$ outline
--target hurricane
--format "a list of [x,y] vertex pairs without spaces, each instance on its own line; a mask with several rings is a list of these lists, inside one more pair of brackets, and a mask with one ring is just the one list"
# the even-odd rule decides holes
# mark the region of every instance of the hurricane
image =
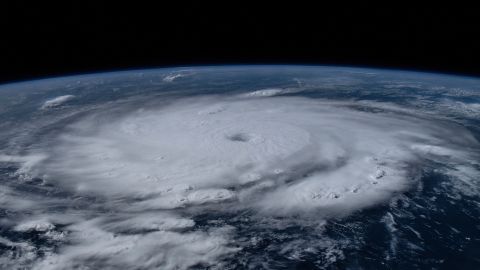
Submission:
[[[0,257],[0,265],[14,269],[194,269],[290,269],[294,266],[318,269],[334,269],[346,267],[368,268],[369,263],[349,260],[361,251],[375,246],[370,234],[361,229],[378,224],[386,236],[380,252],[370,251],[387,263],[428,250],[431,242],[408,221],[425,218],[419,211],[436,212],[441,196],[477,205],[477,210],[480,202],[478,188],[480,144],[474,130],[452,113],[451,101],[444,98],[436,108],[418,106],[425,98],[411,97],[414,79],[402,78],[382,84],[385,89],[408,89],[408,104],[380,98],[360,98],[353,90],[372,91],[359,81],[384,76],[376,73],[349,69],[326,76],[320,71],[303,79],[297,69],[287,83],[274,81],[280,70],[266,75],[263,67],[257,76],[270,79],[259,85],[236,84],[229,91],[209,90],[219,80],[225,83],[255,71],[235,69],[225,78],[211,70],[156,71],[152,73],[128,73],[133,79],[124,83],[118,74],[106,82],[103,76],[56,82],[54,89],[86,89],[42,96],[24,119],[15,120],[5,113],[0,160],[2,174],[0,247],[6,247]],[[127,94],[88,101],[92,96],[105,94],[99,90]],[[148,84],[146,93],[122,90],[124,86],[141,88]],[[461,117],[472,117],[472,113],[464,110]],[[199,80],[209,85],[199,86]]]

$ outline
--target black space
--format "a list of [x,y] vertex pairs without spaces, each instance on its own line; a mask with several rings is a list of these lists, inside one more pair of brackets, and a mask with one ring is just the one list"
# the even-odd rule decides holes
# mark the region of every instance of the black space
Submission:
[[50,76],[108,70],[179,65],[232,64],[319,64],[384,67],[455,73],[480,76],[480,8],[427,7],[423,8],[351,6],[346,2],[335,8],[318,5],[306,6],[287,4],[273,4],[265,8],[239,2],[229,2],[221,7],[206,6],[202,3],[192,4],[183,1],[177,6],[157,5],[145,6],[114,2],[110,4],[90,3],[82,1],[47,7],[42,3],[33,5],[27,2],[17,1],[0,5],[0,82],[4,82]]

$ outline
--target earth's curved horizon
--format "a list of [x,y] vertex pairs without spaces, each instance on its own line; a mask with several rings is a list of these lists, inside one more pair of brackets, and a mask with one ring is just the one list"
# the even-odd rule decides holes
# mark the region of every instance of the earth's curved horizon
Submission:
[[228,66],[184,67],[122,71],[62,77],[0,85],[0,268],[17,269],[452,269],[479,269],[480,259],[480,78],[422,72],[330,66],[264,65],[232,65]]

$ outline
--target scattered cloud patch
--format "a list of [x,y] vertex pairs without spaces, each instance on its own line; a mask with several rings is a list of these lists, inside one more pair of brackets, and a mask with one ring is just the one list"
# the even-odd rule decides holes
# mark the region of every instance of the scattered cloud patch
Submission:
[[263,89],[254,91],[247,94],[246,95],[246,96],[251,97],[268,97],[277,95],[282,94],[287,92],[289,91],[285,89],[275,88],[272,88],[268,89]]
[[180,78],[192,75],[193,74],[191,71],[185,70],[183,71],[173,72],[164,76],[163,79],[164,82],[172,82]]
[[75,96],[73,95],[62,95],[64,96],[59,96],[52,99],[50,99],[44,102],[44,103],[41,107],[41,109],[48,109],[57,107],[62,105],[71,100],[75,98]]

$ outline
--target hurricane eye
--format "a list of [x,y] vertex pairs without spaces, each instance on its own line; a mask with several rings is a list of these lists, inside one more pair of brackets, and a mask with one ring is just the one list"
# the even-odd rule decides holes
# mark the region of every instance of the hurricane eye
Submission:
[[231,141],[238,142],[247,142],[251,140],[251,135],[244,133],[234,133],[236,134],[228,135],[227,134],[226,138]]

